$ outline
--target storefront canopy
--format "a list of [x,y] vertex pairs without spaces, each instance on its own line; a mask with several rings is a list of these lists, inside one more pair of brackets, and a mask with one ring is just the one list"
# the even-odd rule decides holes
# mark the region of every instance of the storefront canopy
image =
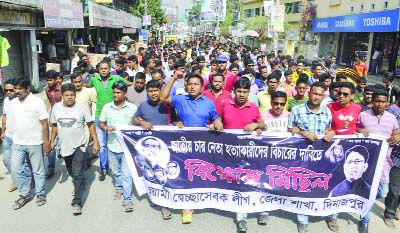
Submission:
[[367,13],[363,14],[356,14],[347,16],[343,16],[324,18],[318,18],[313,21],[313,32],[394,32],[398,31],[399,27],[399,17],[400,9],[396,9],[394,10],[388,10],[384,11]]
[[252,30],[247,30],[244,32],[244,36],[257,37],[259,37],[259,35],[256,31]]

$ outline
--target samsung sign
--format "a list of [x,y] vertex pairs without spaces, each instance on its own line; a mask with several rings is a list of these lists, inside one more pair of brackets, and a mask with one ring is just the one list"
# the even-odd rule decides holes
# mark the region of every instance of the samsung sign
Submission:
[[319,18],[313,20],[313,32],[394,32],[398,31],[399,27],[399,15],[400,9],[390,10],[378,12],[351,15],[349,16],[344,16],[325,18]]

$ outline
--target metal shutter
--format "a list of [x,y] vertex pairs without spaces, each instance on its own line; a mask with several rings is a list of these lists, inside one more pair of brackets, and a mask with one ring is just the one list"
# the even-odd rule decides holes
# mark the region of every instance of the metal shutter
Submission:
[[6,32],[1,32],[1,35],[6,38],[7,38],[9,43],[11,47],[8,49],[9,61],[10,61],[8,66],[2,68],[3,82],[8,79],[24,77],[24,67],[23,60],[22,45],[21,40],[22,34],[21,36],[22,31],[4,31]]

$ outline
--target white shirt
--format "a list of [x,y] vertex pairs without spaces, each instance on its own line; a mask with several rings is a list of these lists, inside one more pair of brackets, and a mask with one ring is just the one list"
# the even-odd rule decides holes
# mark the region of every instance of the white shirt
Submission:
[[3,115],[7,116],[6,117],[6,127],[5,136],[12,138],[13,130],[12,131],[14,123],[13,117],[8,117],[7,113],[9,110],[9,105],[11,101],[9,97],[6,97],[4,100],[3,111]]
[[42,99],[30,93],[22,103],[17,96],[9,103],[7,111],[7,118],[10,117],[14,119],[13,133],[12,137],[15,144],[20,145],[39,145],[44,143],[42,126],[40,121],[43,120],[48,119],[48,113],[45,105]]
[[139,66],[137,71],[129,68],[128,66],[127,71],[127,72],[130,77],[135,77],[138,72],[142,72],[144,71],[143,67],[141,67]]

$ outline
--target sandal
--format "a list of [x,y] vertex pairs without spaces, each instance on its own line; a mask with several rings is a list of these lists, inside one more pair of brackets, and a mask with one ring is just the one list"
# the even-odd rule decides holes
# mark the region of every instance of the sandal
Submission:
[[74,204],[73,207],[72,211],[73,215],[81,215],[82,213],[81,206],[78,204]]
[[132,212],[133,210],[133,206],[132,202],[129,202],[124,205],[125,209],[125,212]]
[[393,219],[383,218],[383,220],[386,226],[391,229],[395,229],[396,227]]
[[9,192],[13,192],[17,190],[17,187],[15,185],[11,185],[9,190],[7,191]]
[[44,195],[38,195],[36,199],[36,204],[37,206],[41,206],[47,203],[47,201]]
[[329,229],[333,232],[339,232],[339,226],[337,222],[337,219],[326,219],[327,224]]
[[121,199],[122,195],[122,192],[116,192],[114,195],[114,200],[118,200]]
[[192,222],[192,218],[193,210],[182,210],[182,224],[190,224]]
[[308,224],[297,223],[299,224],[297,224],[298,232],[299,233],[309,233],[308,226]]
[[397,209],[396,211],[395,218],[396,220],[400,220],[400,209]]
[[172,215],[169,209],[167,208],[163,208],[161,209],[162,217],[164,220],[168,220],[172,218]]
[[16,200],[13,205],[13,209],[16,210],[20,209],[22,207],[29,201],[29,197],[28,196],[24,197],[25,196],[20,196],[19,199]]

